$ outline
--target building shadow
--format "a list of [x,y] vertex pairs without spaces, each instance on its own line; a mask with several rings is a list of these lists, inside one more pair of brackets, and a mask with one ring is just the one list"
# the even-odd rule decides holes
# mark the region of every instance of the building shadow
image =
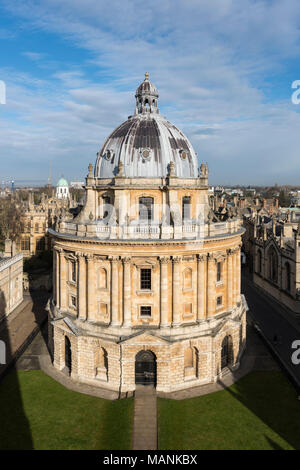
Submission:
[[[43,340],[44,345],[51,357],[51,352],[48,341],[48,330],[47,321],[48,315],[47,308],[47,304],[52,294],[52,261],[50,264],[49,259],[40,267],[39,264],[35,265],[35,259],[33,256],[30,261],[32,262],[32,267],[28,272],[28,293],[32,302],[32,311],[34,315],[37,326],[39,326],[39,332]],[[51,254],[51,261],[52,259],[52,251]],[[49,258],[49,252],[47,257]]]
[[[255,336],[247,346],[246,353],[256,357],[254,367],[251,374],[245,376],[239,380],[231,387],[228,389],[222,379],[217,382],[227,390],[225,391],[242,404],[262,421],[266,425],[291,446],[293,449],[300,450],[300,402],[297,400],[298,396],[297,390],[280,365],[276,361],[275,365],[276,369],[268,368],[269,361],[275,361],[274,357],[253,327],[251,334]],[[273,450],[282,450],[283,448],[276,442],[268,436],[265,435],[265,439]],[[247,276],[251,277],[251,273],[245,268],[242,285],[242,291],[245,295],[245,282],[247,282]],[[266,351],[267,355],[259,355],[262,349]],[[252,344],[254,338],[255,344]]]
[[19,375],[13,363],[13,357],[14,351],[12,331],[9,324],[10,318],[6,316],[7,307],[4,292],[0,289],[0,337],[2,348],[5,354],[1,354],[0,375],[0,414],[1,418],[0,435],[0,450],[19,450],[24,449],[28,450],[33,449],[33,442],[29,422],[26,415],[26,411],[24,408],[24,395],[25,391],[23,390]]
[[[300,450],[300,408],[296,392],[288,381],[283,375],[281,371],[277,370],[272,372],[260,371],[255,371],[236,382],[233,387],[225,389],[229,394],[242,404],[262,421],[266,425],[285,441],[294,449]],[[273,449],[282,449],[280,445],[267,436],[264,436]],[[280,396],[277,387],[279,387],[282,393]],[[252,380],[255,379],[255,384]]]

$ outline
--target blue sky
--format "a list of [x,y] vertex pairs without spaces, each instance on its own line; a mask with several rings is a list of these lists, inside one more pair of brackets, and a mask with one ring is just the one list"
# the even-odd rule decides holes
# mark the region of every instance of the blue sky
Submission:
[[134,94],[146,71],[160,92],[159,111],[186,133],[199,156],[199,160],[209,163],[211,184],[300,184],[300,149],[299,145],[300,105],[291,103],[292,81],[300,79],[300,8],[297,0],[274,1],[234,0],[152,0],[150,4],[140,0],[86,0],[0,1],[0,79],[6,83],[6,105],[0,105],[0,181],[9,179],[47,182],[50,161],[54,183],[62,173],[69,180],[84,180],[89,162],[95,163],[96,155],[107,135],[133,112],[135,103]]

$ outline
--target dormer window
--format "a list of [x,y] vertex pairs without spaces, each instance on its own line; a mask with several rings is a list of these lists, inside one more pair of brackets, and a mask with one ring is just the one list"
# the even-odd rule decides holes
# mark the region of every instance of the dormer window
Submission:
[[188,154],[188,153],[187,151],[182,149],[181,151],[180,149],[180,155],[183,160],[185,160],[187,158]]
[[151,149],[147,148],[141,150],[142,161],[144,162],[150,160],[151,156]]

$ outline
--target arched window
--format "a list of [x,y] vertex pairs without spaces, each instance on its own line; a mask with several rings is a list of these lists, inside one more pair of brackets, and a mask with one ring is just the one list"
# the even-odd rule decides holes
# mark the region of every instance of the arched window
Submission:
[[221,369],[227,367],[233,363],[233,347],[232,338],[229,334],[223,339],[222,343],[221,354]]
[[272,245],[268,252],[269,270],[269,279],[274,282],[277,282],[278,280],[278,257],[274,247]]
[[193,351],[191,347],[189,347],[185,349],[184,358],[184,366],[187,367],[193,367]]
[[287,261],[285,264],[285,287],[288,292],[290,292],[291,288],[291,272],[290,265]]
[[108,379],[108,355],[106,349],[102,347],[101,347],[96,351],[95,358],[95,363],[96,377],[102,380],[107,381]]
[[193,347],[187,347],[184,352],[184,374],[185,378],[189,378],[198,377],[198,352],[197,348]]
[[67,370],[68,373],[71,374],[72,368],[72,359],[71,348],[71,344],[69,339],[66,335],[65,338],[65,366]]
[[192,287],[192,270],[190,268],[186,268],[183,273],[183,288],[186,289],[191,289]]
[[98,274],[98,287],[101,289],[106,289],[107,287],[107,272],[105,268],[100,268]]
[[260,248],[257,252],[257,272],[261,274],[262,272],[262,254]]

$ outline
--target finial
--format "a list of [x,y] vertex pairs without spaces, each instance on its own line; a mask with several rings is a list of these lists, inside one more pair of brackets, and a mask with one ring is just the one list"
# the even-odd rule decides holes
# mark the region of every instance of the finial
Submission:
[[149,80],[149,74],[147,71],[145,74],[145,80]]
[[88,177],[93,177],[93,167],[92,163],[89,163],[88,168],[89,174],[88,172]]

